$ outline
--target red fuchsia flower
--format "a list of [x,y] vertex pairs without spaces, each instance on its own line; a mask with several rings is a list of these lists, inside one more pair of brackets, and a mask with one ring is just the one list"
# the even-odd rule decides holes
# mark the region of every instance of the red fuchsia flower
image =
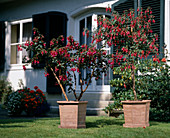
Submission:
[[21,45],[18,45],[17,48],[18,51],[22,51],[22,49]]
[[43,43],[44,49],[46,47],[46,43]]
[[107,53],[107,51],[103,51],[102,54],[102,55],[106,55]]
[[39,89],[37,89],[36,92],[40,93],[44,93]]
[[83,31],[83,36],[85,36],[85,31]]
[[88,39],[89,35],[89,29],[86,33],[86,36]]
[[34,86],[34,89],[38,89],[38,86]]
[[109,7],[107,7],[106,10],[107,13],[108,11],[111,12],[111,8]]
[[42,50],[41,53],[43,57],[44,52]]
[[63,77],[61,76],[63,75],[59,75],[59,78],[61,81]]
[[25,65],[23,65],[23,69],[25,72],[26,68]]
[[151,20],[149,18],[148,22],[151,23]]
[[31,42],[30,45],[33,46],[34,44],[34,42]]
[[50,46],[54,45],[54,42],[52,41],[50,41]]
[[49,73],[44,73],[46,78],[48,75],[49,77]]
[[36,99],[34,98],[29,99],[32,101],[33,101]]
[[29,105],[25,104],[25,107],[28,108],[28,106]]
[[166,59],[164,58],[160,61],[165,62],[166,62]]
[[142,55],[144,55],[144,51],[143,50],[141,51]]
[[74,71],[72,72],[76,71],[76,68],[71,68],[71,71]]
[[34,90],[31,90],[30,93],[34,93]]
[[159,64],[160,62],[159,58],[153,58],[153,61],[156,62],[156,60]]
[[123,47],[122,50],[122,51],[127,53],[128,51],[129,50]]
[[126,88],[125,82],[124,84],[124,88]]
[[28,46],[29,46],[29,42],[27,40],[25,44],[23,45]]
[[64,38],[65,37],[61,36],[61,41],[64,42]]
[[33,33],[35,36],[36,32],[36,31],[34,31]]
[[67,76],[65,74],[62,79],[64,80],[62,81],[67,81]]
[[59,70],[56,66],[55,68],[55,72],[57,72]]

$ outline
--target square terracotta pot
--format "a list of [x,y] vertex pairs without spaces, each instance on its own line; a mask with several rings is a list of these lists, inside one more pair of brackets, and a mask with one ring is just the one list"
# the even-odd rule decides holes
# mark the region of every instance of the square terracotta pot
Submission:
[[82,128],[86,128],[86,123],[85,125],[86,117],[86,113],[87,101],[57,101],[58,105],[59,103],[60,120],[60,124],[59,128],[75,128],[73,129]]
[[123,104],[124,116],[125,120],[125,124],[123,124],[123,127],[128,127],[132,128],[137,127],[148,127],[149,125],[149,112],[150,104],[151,100],[144,100],[140,101],[121,101]]

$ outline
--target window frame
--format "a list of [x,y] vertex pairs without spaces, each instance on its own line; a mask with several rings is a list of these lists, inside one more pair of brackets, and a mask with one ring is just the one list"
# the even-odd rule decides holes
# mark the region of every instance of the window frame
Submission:
[[[22,61],[22,51],[18,51],[19,53],[19,63],[17,64],[11,64],[11,46],[20,45],[22,45],[26,42],[23,42],[23,29],[24,23],[32,23],[33,21],[33,19],[31,18],[26,18],[28,19],[23,19],[14,21],[6,22],[6,27],[7,25],[6,32],[6,43],[7,41],[6,47],[8,50],[7,54],[6,52],[7,58],[7,70],[16,69],[22,69],[23,71],[23,65],[26,63],[22,63],[23,59]],[[12,43],[11,41],[12,25],[16,25],[19,24],[20,31],[19,32],[19,42],[16,43]],[[32,69],[31,64],[30,62],[27,67],[27,69]]]
[[[75,24],[75,38],[78,42],[80,39],[80,21],[84,19],[85,19],[85,28],[87,23],[86,22],[88,17],[92,16],[92,28],[91,26],[92,32],[96,30],[94,29],[97,28],[97,15],[105,15],[110,16],[110,14],[108,13],[106,13],[105,8],[103,12],[99,11],[101,12],[96,11],[91,13],[85,14],[81,15],[83,16],[79,16],[74,20],[76,21]],[[108,84],[109,85],[104,85],[104,78],[102,81],[102,85],[97,85],[97,80],[96,82],[95,78],[92,78],[92,81],[91,86],[90,84],[87,90],[87,94],[88,92],[101,93],[99,92],[104,93],[102,92],[106,93],[110,93],[110,85]],[[76,85],[77,83],[76,89],[77,87],[77,91],[80,91],[79,79],[79,75],[77,72],[76,76],[77,78],[76,82],[77,80]],[[85,43],[87,39],[86,38],[85,36]],[[111,73],[111,71],[109,68],[109,72]],[[86,87],[86,85],[82,86],[85,87]],[[87,73],[83,74],[86,75],[86,74]],[[111,48],[110,49],[111,51]],[[110,54],[110,51],[109,52]]]

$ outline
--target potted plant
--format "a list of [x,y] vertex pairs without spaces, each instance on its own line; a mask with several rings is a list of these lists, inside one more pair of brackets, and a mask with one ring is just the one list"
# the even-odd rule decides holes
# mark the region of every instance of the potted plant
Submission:
[[123,109],[120,103],[121,102],[113,101],[114,102],[110,102],[107,107],[106,107],[102,110],[105,111],[106,114],[107,112],[108,116],[113,116],[117,118],[118,116],[119,118],[119,115],[123,114],[123,110],[121,109]]
[[[132,9],[124,11],[122,15],[115,11],[113,11],[111,15],[111,19],[105,18],[98,18],[98,29],[94,38],[94,40],[99,41],[103,41],[104,39],[105,44],[110,45],[108,46],[113,46],[113,55],[111,53],[109,62],[113,70],[113,74],[120,75],[111,81],[111,86],[124,86],[124,88],[128,90],[127,93],[129,93],[130,100],[125,101],[121,101],[123,104],[123,106],[125,121],[124,127],[144,127],[149,126],[149,108],[151,100],[138,100],[135,84],[136,85],[137,80],[136,76],[138,76],[140,72],[139,73],[140,61],[146,60],[149,56],[154,54],[154,58],[160,60],[157,58],[158,54],[158,43],[156,42],[158,39],[158,35],[153,33],[152,28],[151,30],[151,25],[155,23],[154,17],[152,14],[151,8],[149,7],[144,12],[142,8],[137,9],[138,14],[135,16],[135,10]],[[112,12],[111,11],[110,7],[108,11]],[[118,65],[118,68],[113,66]]]
[[[84,93],[87,89],[91,82],[92,78],[99,79],[101,73],[103,73],[107,71],[108,62],[106,58],[106,51],[102,49],[97,49],[95,44],[88,45],[84,44],[79,46],[79,43],[74,40],[72,36],[68,36],[66,46],[64,46],[64,38],[61,34],[57,39],[52,39],[48,47],[44,41],[44,36],[40,34],[38,30],[35,27],[33,30],[35,38],[30,42],[26,42],[25,46],[22,47],[26,49],[32,51],[34,54],[32,58],[27,61],[30,62],[34,65],[35,64],[40,64],[42,60],[45,61],[45,76],[50,78],[48,71],[49,69],[57,80],[56,85],[59,85],[61,89],[66,101],[56,101],[59,105],[60,115],[60,126],[58,127],[65,128],[86,128],[85,122],[86,112],[87,101],[80,101],[80,100]],[[68,92],[73,92],[76,101],[69,101],[65,89],[65,85]],[[77,79],[79,78],[79,85],[81,90],[80,94],[76,93]],[[89,36],[89,31],[84,30],[83,34],[87,37]],[[83,75],[83,70],[88,70],[85,77]],[[18,49],[21,50],[21,46],[18,46]],[[23,69],[26,70],[26,66],[23,66]]]

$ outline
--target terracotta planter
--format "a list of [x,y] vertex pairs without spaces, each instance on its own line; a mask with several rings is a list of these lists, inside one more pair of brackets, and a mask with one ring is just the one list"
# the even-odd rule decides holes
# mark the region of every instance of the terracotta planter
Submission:
[[86,121],[86,113],[87,101],[57,101],[58,105],[59,103],[60,120],[60,124],[59,128],[76,128],[74,129],[81,128],[86,128],[85,119]]
[[139,127],[148,127],[149,125],[149,112],[150,104],[151,100],[144,100],[140,101],[122,101],[123,105],[124,115],[125,120],[125,124],[123,124],[123,127],[132,127],[130,128]]

